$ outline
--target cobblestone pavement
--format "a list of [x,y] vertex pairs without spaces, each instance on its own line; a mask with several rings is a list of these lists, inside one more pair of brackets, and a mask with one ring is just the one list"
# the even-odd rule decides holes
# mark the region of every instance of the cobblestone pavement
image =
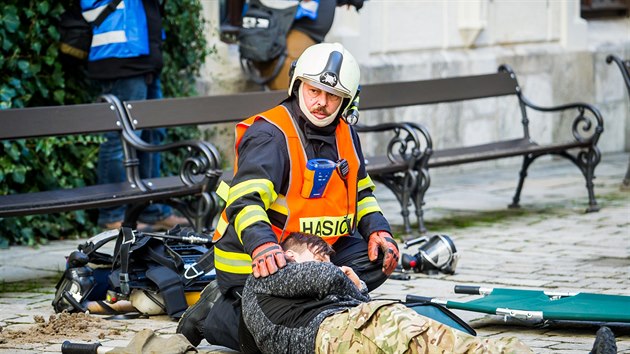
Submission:
[[[515,187],[519,168],[513,166],[493,167],[489,164],[473,169],[446,169],[432,173],[432,184],[427,195],[426,218],[430,233],[443,233],[451,236],[461,256],[454,275],[429,275],[411,273],[411,280],[389,280],[372,294],[374,298],[404,298],[406,294],[411,294],[466,301],[476,297],[452,293],[455,284],[528,289],[540,289],[568,292],[577,291],[610,294],[630,295],[630,191],[621,191],[619,186],[628,164],[628,154],[604,155],[596,171],[596,194],[601,211],[594,213],[584,213],[587,197],[583,179],[575,166],[565,160],[538,161],[531,166],[521,199],[522,209],[507,209]],[[50,305],[54,293],[54,285],[64,265],[64,257],[77,247],[78,241],[60,241],[36,248],[16,247],[0,251],[0,322],[3,332],[30,329],[34,324],[36,315],[47,317],[54,313]],[[516,336],[539,353],[586,353],[591,349],[597,327],[579,326],[535,326],[503,322],[502,317],[459,310],[453,311],[474,326],[480,336]],[[161,334],[173,334],[177,324],[164,316],[155,316],[147,319],[105,321],[103,328],[87,328],[82,336],[63,338],[41,338],[34,343],[8,339],[0,340],[0,351],[14,353],[59,352],[63,340],[98,340],[106,346],[125,345],[138,330],[149,328]],[[391,223],[399,228],[402,223],[397,202],[382,186],[377,192],[380,203]],[[630,329],[615,328],[619,353],[630,353]],[[205,349],[221,352],[230,352],[201,342]],[[401,251],[415,255],[417,248],[412,247]]]

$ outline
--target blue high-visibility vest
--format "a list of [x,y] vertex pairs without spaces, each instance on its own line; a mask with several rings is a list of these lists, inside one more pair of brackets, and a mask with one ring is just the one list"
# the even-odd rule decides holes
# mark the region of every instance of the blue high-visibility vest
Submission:
[[[94,61],[109,58],[127,58],[140,56],[149,54],[149,48],[148,29],[146,16],[143,5],[141,0],[122,0],[111,14],[98,26],[93,26],[93,36],[88,61]],[[104,8],[112,0],[81,0],[81,5],[83,17],[90,23],[94,21]]]

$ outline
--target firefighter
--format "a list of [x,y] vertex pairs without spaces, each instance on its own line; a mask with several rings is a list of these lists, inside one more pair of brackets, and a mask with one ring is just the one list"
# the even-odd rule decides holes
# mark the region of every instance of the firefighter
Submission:
[[214,251],[217,280],[204,289],[198,302],[184,313],[177,330],[196,346],[204,337],[211,343],[239,350],[238,327],[240,320],[240,293],[249,274],[265,278],[287,264],[280,243],[293,231],[312,233],[322,238],[336,250],[331,260],[335,265],[351,267],[370,291],[381,285],[393,271],[398,263],[399,251],[388,224],[373,194],[374,184],[367,174],[358,136],[352,125],[358,120],[357,104],[360,73],[359,66],[354,57],[338,43],[323,43],[309,47],[292,66],[287,98],[276,107],[238,123],[236,127],[236,156],[234,177],[230,187],[222,183],[217,192],[227,203],[216,229]]

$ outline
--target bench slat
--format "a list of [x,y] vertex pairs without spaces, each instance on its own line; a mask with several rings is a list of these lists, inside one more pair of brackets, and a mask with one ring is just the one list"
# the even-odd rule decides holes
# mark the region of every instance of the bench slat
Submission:
[[415,105],[450,102],[516,94],[517,83],[508,73],[500,72],[494,74],[427,80],[367,85],[363,86],[361,93],[361,110],[399,107]]
[[402,161],[398,161],[392,162],[387,156],[383,155],[373,156],[365,157],[366,169],[367,173],[373,175],[377,175],[387,173],[393,173],[398,172],[407,168],[407,163]]
[[542,146],[528,139],[523,138],[480,145],[437,150],[435,150],[428,163],[428,168],[454,165],[472,162],[476,162],[516,156],[522,156],[526,154],[540,152],[549,153],[563,151],[573,148],[586,147],[590,146],[590,142],[584,143],[576,142],[557,144],[550,144]]
[[76,134],[95,133],[121,129],[116,123],[118,119],[116,111],[111,109],[109,103],[96,103],[94,104],[87,104],[16,109],[0,110],[0,139],[17,139]]
[[152,189],[146,192],[142,192],[137,188],[131,188],[130,184],[125,182],[90,186],[70,189],[66,189],[0,196],[0,217],[7,217],[25,215],[44,214],[65,211],[97,208],[164,199],[175,197],[200,194],[202,189],[201,185],[189,186],[184,185],[178,176],[167,177],[145,180],[153,184]]
[[132,106],[129,110],[132,117],[138,122],[134,125],[139,129],[158,127],[211,124],[231,122],[237,122],[253,115],[267,110],[275,106],[287,97],[286,91],[271,91],[265,92],[244,93],[233,95],[223,95],[187,98],[178,98],[148,101],[130,101],[125,104]]
[[[232,95],[221,95],[201,97],[164,99],[156,101],[129,101],[131,116],[138,121],[135,125],[137,129],[181,125],[197,125],[236,122],[274,107],[287,97],[286,90],[255,92]],[[365,110],[457,101],[516,94],[516,82],[507,72],[464,77],[364,85],[361,91],[361,110]]]

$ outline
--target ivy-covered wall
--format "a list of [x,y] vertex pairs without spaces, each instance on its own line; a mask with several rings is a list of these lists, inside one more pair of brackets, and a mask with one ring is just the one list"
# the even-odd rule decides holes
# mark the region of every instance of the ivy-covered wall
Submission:
[[[35,0],[4,0],[0,14],[0,109],[40,106],[84,103],[93,102],[98,92],[86,77],[84,66],[68,61],[59,51],[59,19],[66,7],[75,5],[71,1]],[[0,194],[9,194],[95,184],[96,179],[95,170],[99,145],[102,140],[101,136],[91,135],[4,141],[0,142]],[[168,98],[195,95],[195,79],[206,56],[214,52],[214,48],[209,48],[203,32],[204,26],[200,0],[167,0],[165,8],[164,27],[166,34],[163,50],[165,63],[162,78],[164,93]],[[93,235],[98,231],[95,225],[96,210],[10,218],[0,218],[0,247],[7,247],[11,244],[23,244],[34,245],[52,239]],[[169,130],[169,141],[200,136],[196,127],[180,127]],[[164,156],[164,173],[177,172],[177,157]]]

